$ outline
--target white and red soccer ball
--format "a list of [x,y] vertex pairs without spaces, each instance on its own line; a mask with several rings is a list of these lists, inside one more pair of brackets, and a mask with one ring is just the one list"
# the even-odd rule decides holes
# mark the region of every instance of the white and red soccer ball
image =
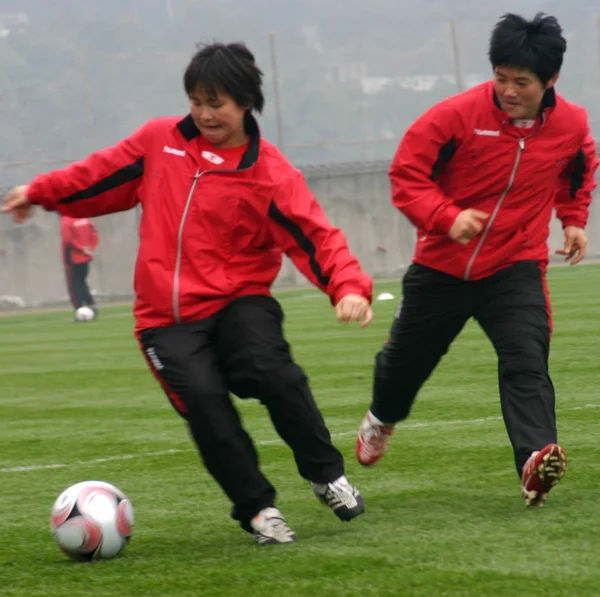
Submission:
[[59,495],[51,510],[51,528],[53,535],[63,552],[75,560],[82,561],[112,558],[121,552],[127,544],[132,533],[134,522],[133,508],[130,500],[121,490],[112,484],[100,481],[84,481],[76,484],[68,488]]

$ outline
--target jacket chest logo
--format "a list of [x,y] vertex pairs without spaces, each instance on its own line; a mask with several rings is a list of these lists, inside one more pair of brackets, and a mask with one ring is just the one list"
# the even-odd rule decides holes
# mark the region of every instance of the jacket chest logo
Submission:
[[180,157],[184,157],[187,155],[186,154],[185,150],[180,150],[172,148],[166,145],[165,145],[162,152],[166,153]]
[[474,130],[474,134],[477,135],[481,136],[498,137],[500,136],[500,130],[490,130],[475,128]]

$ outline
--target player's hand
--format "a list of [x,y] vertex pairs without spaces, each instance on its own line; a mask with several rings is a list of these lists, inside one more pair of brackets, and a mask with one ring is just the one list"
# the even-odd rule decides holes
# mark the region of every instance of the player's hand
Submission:
[[15,187],[6,194],[3,204],[0,210],[3,213],[11,213],[15,223],[21,223],[33,215],[33,206],[29,201],[27,195],[28,186],[25,185]]
[[346,324],[352,321],[361,321],[360,327],[365,327],[372,321],[373,315],[371,307],[367,299],[357,294],[347,294],[336,304],[336,316],[339,321]]
[[484,226],[484,222],[490,215],[474,208],[469,208],[461,212],[457,217],[448,233],[450,239],[460,244],[465,245],[474,237],[482,231]]
[[82,250],[84,254],[90,257],[91,258],[93,258],[94,254],[93,250],[92,249],[88,247],[84,247]]
[[587,245],[587,238],[584,229],[576,226],[566,226],[564,229],[564,235],[565,239],[563,249],[556,250],[556,254],[565,256],[565,262],[570,260],[570,265],[575,265],[582,261],[585,256]]

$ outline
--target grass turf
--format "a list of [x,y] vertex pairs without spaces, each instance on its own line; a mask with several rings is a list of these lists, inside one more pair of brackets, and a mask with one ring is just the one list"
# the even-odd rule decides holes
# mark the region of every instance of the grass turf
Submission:
[[[278,439],[263,407],[253,401],[235,401],[258,447],[263,469],[279,491],[278,505],[299,537],[296,545],[260,547],[229,518],[229,503],[211,478],[204,471],[183,425],[152,378],[131,334],[132,321],[128,307],[104,307],[97,323],[72,325],[67,311],[0,317],[0,595],[20,597],[138,596],[142,597],[233,596],[480,596],[600,596],[600,546],[596,538],[600,461],[600,400],[598,357],[600,353],[600,266],[551,269],[549,276],[555,319],[551,364],[556,389],[560,440],[569,455],[569,471],[542,511],[525,510],[498,404],[494,351],[475,324],[468,325],[420,395],[410,419],[398,428],[385,459],[373,469],[362,469],[354,459],[355,431],[369,403],[373,358],[387,334],[397,301],[375,302],[376,321],[366,330],[338,325],[326,298],[310,288],[279,294],[286,313],[286,332],[297,360],[305,368],[335,441],[346,457],[348,476],[365,497],[367,513],[350,524],[343,524],[316,501],[307,484],[298,476],[289,450]],[[49,509],[56,496],[69,484],[90,478],[116,483],[132,498],[137,524],[130,546],[115,560],[87,564],[72,563],[58,550],[49,533]],[[375,291],[399,294],[399,283],[378,282]]]

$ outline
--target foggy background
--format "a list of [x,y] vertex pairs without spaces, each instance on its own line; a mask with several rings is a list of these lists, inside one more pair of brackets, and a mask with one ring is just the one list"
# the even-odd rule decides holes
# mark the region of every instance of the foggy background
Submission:
[[[502,13],[512,11],[531,18],[539,10],[558,16],[569,44],[557,91],[588,110],[594,136],[600,140],[600,0],[266,0],[0,0],[0,192],[16,184],[26,184],[35,174],[57,168],[126,137],[143,122],[157,116],[187,114],[187,102],[180,79],[197,43],[244,41],[254,53],[264,73],[266,108],[259,120],[263,135],[282,149],[291,161],[305,172],[309,184],[333,222],[345,231],[351,247],[371,276],[399,276],[411,257],[415,231],[390,204],[387,168],[405,129],[426,109],[443,98],[491,78],[487,52],[489,33]],[[19,228],[6,217],[0,218],[0,297],[0,306],[35,306],[67,301],[61,258],[58,216],[38,210],[34,219]],[[130,297],[137,240],[137,212],[97,218],[101,243],[89,277],[93,289],[106,299]],[[600,255],[600,202],[596,201],[588,230],[591,257]],[[279,284],[302,284],[306,281],[286,262],[279,279]],[[557,222],[550,241],[553,250],[563,243]]]

